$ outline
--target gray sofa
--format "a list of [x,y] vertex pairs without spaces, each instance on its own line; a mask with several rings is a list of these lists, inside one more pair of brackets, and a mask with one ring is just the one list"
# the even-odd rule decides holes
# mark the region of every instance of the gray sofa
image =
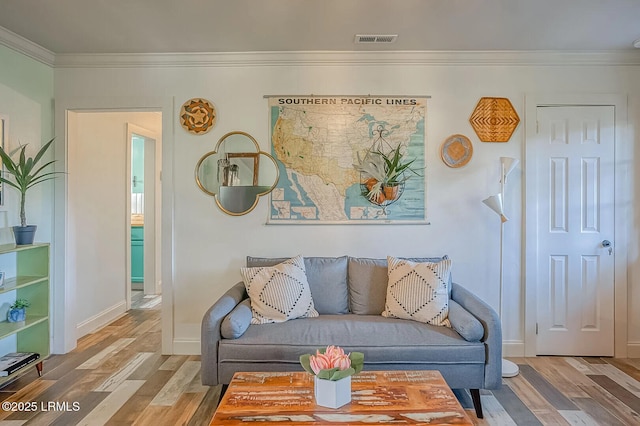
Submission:
[[[502,339],[500,321],[495,311],[476,296],[458,284],[451,283],[449,319],[453,328],[434,326],[414,321],[384,317],[380,315],[384,309],[387,281],[387,260],[360,258],[344,256],[335,258],[325,257],[304,257],[306,273],[316,310],[320,313],[320,317],[295,319],[282,323],[250,325],[251,314],[249,300],[243,283],[239,282],[226,292],[204,315],[201,332],[202,362],[201,380],[204,385],[227,385],[236,371],[282,371],[301,370],[299,356],[330,344],[342,346],[346,351],[359,351],[365,354],[365,370],[439,370],[452,389],[469,389],[478,418],[482,417],[479,389],[495,389],[501,386]],[[247,257],[247,266],[273,266],[285,258],[261,258]],[[413,261],[438,261],[443,258],[418,258]]]

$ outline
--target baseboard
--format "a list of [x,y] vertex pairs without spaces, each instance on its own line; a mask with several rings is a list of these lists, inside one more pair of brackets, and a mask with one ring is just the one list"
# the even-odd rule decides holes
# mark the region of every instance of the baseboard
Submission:
[[77,339],[91,333],[105,326],[124,314],[126,311],[126,301],[122,301],[109,308],[78,324],[77,327]]
[[630,358],[640,358],[640,342],[628,342],[627,347],[627,357]]
[[173,342],[173,348],[172,355],[201,355],[201,347],[200,340],[174,339]]
[[525,355],[524,342],[520,341],[503,341],[503,357],[524,357]]

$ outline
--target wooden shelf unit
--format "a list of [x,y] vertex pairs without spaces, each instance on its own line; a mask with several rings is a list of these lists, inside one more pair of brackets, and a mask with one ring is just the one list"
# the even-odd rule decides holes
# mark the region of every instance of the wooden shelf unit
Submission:
[[[41,358],[6,377],[0,377],[0,387],[6,382],[12,380],[22,372],[37,365],[41,368],[43,360],[50,355],[50,325],[49,302],[50,293],[49,264],[49,244],[37,244],[22,246],[11,245],[0,245],[0,257],[9,256],[15,256],[15,276],[5,278],[4,284],[0,289],[0,295],[10,292],[15,290],[15,299],[25,298],[29,301],[31,306],[27,308],[27,316],[26,321],[17,323],[10,323],[3,319],[0,323],[0,340],[10,338],[15,334],[17,352],[38,352]],[[1,357],[5,353],[0,353]]]

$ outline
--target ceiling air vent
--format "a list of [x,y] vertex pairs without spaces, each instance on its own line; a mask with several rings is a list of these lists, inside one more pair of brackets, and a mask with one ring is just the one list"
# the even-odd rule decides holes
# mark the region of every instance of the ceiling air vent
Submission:
[[386,44],[395,42],[398,36],[396,33],[391,35],[355,35],[355,43],[360,44]]

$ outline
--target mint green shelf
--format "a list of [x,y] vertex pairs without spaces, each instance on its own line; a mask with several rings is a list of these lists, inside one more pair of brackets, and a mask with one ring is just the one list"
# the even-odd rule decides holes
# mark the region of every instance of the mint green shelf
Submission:
[[12,323],[4,321],[5,322],[0,322],[0,339],[1,339],[18,332],[24,331],[31,327],[44,321],[48,321],[48,316],[27,315],[25,322]]
[[44,282],[48,282],[48,277],[30,276],[22,276],[8,279],[5,279],[4,285],[0,287],[0,294],[15,290],[17,289]]
[[26,246],[0,245],[0,256],[14,254],[17,276],[5,279],[4,284],[0,289],[0,294],[15,291],[15,299],[25,298],[31,303],[26,311],[27,315],[25,322],[10,323],[3,319],[0,323],[0,340],[15,335],[17,352],[36,352],[40,354],[40,359],[6,377],[0,377],[0,386],[7,381],[13,380],[23,372],[41,362],[50,355],[50,326],[49,299],[50,295],[49,264],[49,244],[35,244]]

